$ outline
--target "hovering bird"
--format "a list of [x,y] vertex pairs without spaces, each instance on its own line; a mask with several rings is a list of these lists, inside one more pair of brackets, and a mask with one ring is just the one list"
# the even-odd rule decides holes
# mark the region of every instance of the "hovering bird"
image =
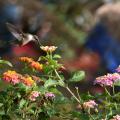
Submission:
[[13,25],[9,23],[6,23],[6,24],[8,28],[8,29],[17,40],[18,41],[13,41],[17,43],[16,44],[20,45],[18,46],[23,46],[27,44],[31,41],[35,41],[33,42],[41,44],[40,43],[38,36],[27,33],[25,33],[20,29]]
[[32,41],[35,42],[35,43],[40,45],[41,47],[40,39],[44,39],[44,38],[49,31],[51,29],[44,31],[46,30],[44,30],[46,26],[43,24],[43,26],[40,32],[39,36],[30,34],[31,33],[25,33],[20,29],[13,25],[9,23],[6,23],[6,24],[8,28],[8,29],[17,40],[18,41],[13,41],[17,43],[16,44],[20,45],[18,46],[23,46],[27,44]]

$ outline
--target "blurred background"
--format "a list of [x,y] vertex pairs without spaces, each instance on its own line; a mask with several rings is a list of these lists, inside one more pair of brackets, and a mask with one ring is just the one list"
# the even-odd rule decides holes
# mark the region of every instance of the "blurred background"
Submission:
[[[63,58],[62,62],[66,68],[69,75],[69,71],[82,70],[86,70],[86,79],[83,84],[83,89],[88,89],[89,86],[93,91],[94,91],[92,87],[90,87],[93,83],[91,82],[96,78],[94,77],[105,74],[107,72],[114,72],[120,63],[120,8],[120,4],[119,0],[6,0],[2,1],[2,0],[0,2],[0,55],[2,59],[6,59],[16,63],[16,59],[20,56],[26,56],[33,57],[37,59],[41,54],[43,54],[39,47],[38,47],[32,42],[24,46],[19,46],[11,42],[16,39],[8,30],[6,26],[6,22],[13,24],[19,28],[23,30],[23,32],[27,33],[31,33],[39,36],[40,40],[43,45],[53,45],[58,46],[57,52],[62,54]],[[98,91],[101,89],[96,88],[97,89]]]

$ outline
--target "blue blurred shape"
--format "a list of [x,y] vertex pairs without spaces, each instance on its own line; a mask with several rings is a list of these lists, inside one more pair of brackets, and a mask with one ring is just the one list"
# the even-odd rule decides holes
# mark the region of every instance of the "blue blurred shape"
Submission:
[[102,63],[105,65],[106,65],[106,69],[111,72],[114,72],[116,68],[117,68],[120,63],[120,44],[118,40],[117,41],[114,37],[113,38],[111,34],[109,34],[107,28],[101,23],[100,23],[96,24],[96,25],[90,33],[87,38],[87,40],[86,44],[85,44],[88,49],[99,54],[101,58]]

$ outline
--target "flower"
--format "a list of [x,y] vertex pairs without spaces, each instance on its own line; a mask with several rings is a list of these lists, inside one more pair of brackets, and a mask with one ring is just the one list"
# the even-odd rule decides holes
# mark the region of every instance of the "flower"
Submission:
[[120,64],[116,70],[119,74],[120,72]]
[[113,118],[109,120],[120,120],[120,115],[115,115],[117,116],[113,116]]
[[97,77],[94,83],[95,84],[100,84],[102,86],[111,86],[117,81],[120,79],[120,75],[117,73],[109,74],[108,72],[108,74],[103,76]]
[[14,71],[8,70],[7,72],[3,73],[3,80],[7,82],[9,82],[15,85],[16,84],[20,82],[19,76],[17,72],[16,74],[16,71]]
[[29,97],[29,98],[31,101],[35,101],[38,96],[39,98],[40,93],[37,91],[32,91]]
[[38,62],[32,61],[30,65],[30,67],[31,67],[39,71],[41,71],[43,69],[43,65]]
[[51,52],[51,53],[55,51],[57,48],[58,47],[52,46],[42,46],[40,47],[43,51],[47,52]]
[[24,84],[28,86],[31,86],[36,83],[35,82],[32,78],[33,77],[28,76],[26,77],[22,77],[21,80]]
[[89,100],[88,102],[84,102],[83,104],[83,108],[86,109],[94,108],[99,104],[95,104],[97,103],[93,100]]
[[46,93],[45,96],[45,98],[50,99],[54,99],[55,97],[55,95],[54,94],[49,92],[50,93]]
[[29,63],[29,66],[39,71],[41,71],[43,67],[43,65],[38,62],[34,61],[32,58],[24,57],[20,57],[20,59],[22,62],[26,62]]
[[28,57],[20,57],[20,59],[19,57],[20,61],[30,63],[34,60],[33,59]]

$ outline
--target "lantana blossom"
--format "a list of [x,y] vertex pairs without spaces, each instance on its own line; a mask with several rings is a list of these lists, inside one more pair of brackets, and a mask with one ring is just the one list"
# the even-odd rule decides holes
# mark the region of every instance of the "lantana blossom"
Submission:
[[103,76],[97,77],[94,83],[94,84],[98,84],[102,86],[111,86],[116,82],[119,80],[120,80],[120,75],[118,73],[114,73],[112,74],[108,73],[108,74]]
[[41,71],[43,69],[43,65],[38,62],[32,61],[30,65],[30,67],[35,69],[36,70]]
[[29,97],[29,98],[31,101],[35,101],[38,96],[39,98],[40,93],[37,91],[32,91]]
[[119,74],[120,72],[120,64],[116,70]]
[[45,98],[48,99],[54,99],[55,97],[55,95],[53,93],[49,92],[45,94]]
[[16,71],[8,70],[8,71],[3,73],[3,80],[10,83],[14,84],[14,85],[20,82],[19,76],[17,72]]
[[31,86],[35,84],[35,81],[31,78],[33,77],[28,76],[26,77],[22,77],[21,80],[26,86]]
[[117,116],[113,116],[113,118],[109,120],[120,120],[120,115],[115,115]]
[[89,100],[89,101],[83,103],[83,108],[86,109],[94,108],[99,105],[93,100]]
[[40,47],[43,51],[47,52],[51,52],[51,53],[55,51],[57,48],[58,47],[52,46],[42,46]]
[[20,59],[19,57],[20,61],[28,63],[29,67],[34,68],[36,70],[41,71],[43,69],[43,65],[38,62],[33,60],[32,58],[26,57],[20,57]]
[[33,60],[32,58],[26,57],[20,57],[19,60],[23,62],[31,63]]

